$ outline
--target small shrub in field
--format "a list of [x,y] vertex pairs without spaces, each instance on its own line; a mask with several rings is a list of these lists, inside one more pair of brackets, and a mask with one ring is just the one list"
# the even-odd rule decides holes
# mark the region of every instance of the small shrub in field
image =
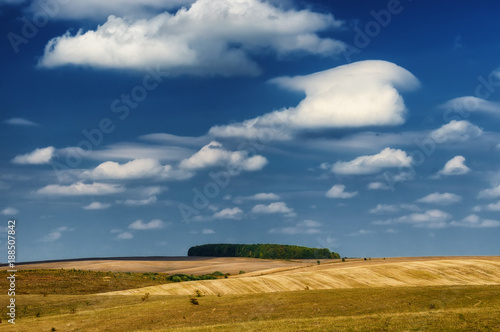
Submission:
[[196,297],[202,297],[203,295],[201,291],[199,290],[195,290]]
[[364,258],[364,261],[368,260],[366,259],[368,258]]
[[243,270],[240,270],[239,273],[240,274],[242,274],[247,273]]
[[41,317],[41,313],[39,310],[36,314],[37,319],[39,317]]
[[190,298],[190,303],[194,305],[199,305],[199,303],[197,299],[193,297],[194,298]]
[[319,265],[322,263],[318,260],[317,263]]
[[51,331],[56,331],[56,329],[57,328],[53,327],[52,326]]
[[172,279],[173,282],[181,282],[182,281],[180,277],[178,276],[173,276]]
[[148,300],[149,298],[149,293],[145,293],[145,295],[141,298],[142,302],[144,302]]
[[342,261],[343,262],[345,262],[345,258],[343,256]]
[[70,309],[70,313],[72,314],[76,313],[76,308],[75,307],[71,307]]

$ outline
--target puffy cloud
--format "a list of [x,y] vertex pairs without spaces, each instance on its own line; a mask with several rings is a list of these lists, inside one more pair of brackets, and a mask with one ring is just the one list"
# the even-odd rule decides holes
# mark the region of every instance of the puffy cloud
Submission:
[[137,220],[129,225],[128,227],[129,229],[138,230],[149,230],[160,229],[164,227],[165,227],[165,223],[162,220],[158,219],[154,219],[148,222],[144,222],[143,220]]
[[19,212],[19,210],[15,208],[11,207],[7,207],[1,211],[0,210],[0,214],[7,216],[13,216],[18,214]]
[[82,173],[82,177],[94,179],[113,179],[117,180],[130,179],[143,179],[150,178],[173,179],[180,180],[189,178],[193,176],[192,172],[187,172],[183,170],[174,169],[171,165],[161,165],[159,161],[155,159],[136,159],[124,164],[120,164],[116,162],[109,161],[101,164],[91,171],[86,171]]
[[374,214],[395,213],[399,211],[399,207],[395,205],[378,204],[377,206],[369,211],[369,213]]
[[414,204],[410,204],[402,203],[404,204],[396,205],[378,204],[377,206],[369,211],[369,213],[374,214],[395,213],[399,212],[401,210],[418,211],[422,210],[416,205]]
[[410,224],[415,227],[430,228],[444,228],[448,226],[447,221],[452,217],[449,213],[436,209],[428,210],[422,213],[415,213],[397,218],[387,220],[383,221],[376,221],[372,224],[380,225],[403,224]]
[[180,167],[184,169],[193,170],[219,166],[224,166],[234,168],[240,168],[246,171],[257,171],[262,169],[267,164],[267,160],[265,157],[258,155],[249,157],[247,151],[229,151],[223,148],[221,143],[214,141],[203,147],[200,151],[199,151],[190,157],[184,160],[180,163]]
[[424,203],[443,205],[448,205],[460,202],[462,199],[462,197],[458,195],[450,193],[440,193],[436,192],[428,195],[418,200],[417,202]]
[[345,189],[345,185],[338,184],[333,186],[332,187],[325,195],[326,197],[331,198],[338,198],[345,199],[352,198],[358,195],[358,192],[346,192]]
[[279,196],[273,193],[259,193],[252,196],[247,197],[247,199],[252,200],[279,200],[280,198]]
[[11,161],[16,164],[46,164],[50,162],[54,155],[56,151],[54,147],[50,146],[45,148],[36,149],[29,153],[22,155],[18,155]]
[[457,112],[459,114],[470,112],[482,112],[494,115],[500,115],[500,104],[495,102],[491,102],[477,97],[471,96],[465,96],[452,99],[441,105],[441,107],[451,111]]
[[5,124],[23,126],[40,126],[36,123],[22,118],[11,118],[4,121]]
[[143,199],[128,199],[124,201],[117,201],[117,203],[122,204],[124,204],[130,206],[141,206],[150,205],[156,203],[157,199],[157,197],[155,196],[150,196],[150,197]]
[[500,201],[497,201],[499,202],[488,204],[486,207],[486,209],[489,211],[500,211]]
[[233,219],[237,220],[241,219],[243,212],[240,208],[237,207],[233,208],[227,208],[215,213],[212,218],[219,219]]
[[370,190],[390,190],[390,188],[387,184],[380,182],[372,182],[368,184],[367,187]]
[[68,196],[100,195],[106,195],[113,194],[121,192],[126,189],[120,185],[99,183],[95,182],[91,184],[86,184],[82,182],[78,182],[73,184],[65,186],[63,185],[48,185],[36,191],[36,193],[41,195]]
[[500,227],[500,221],[493,220],[487,219],[482,219],[478,216],[474,214],[468,216],[461,221],[453,221],[449,224],[452,226],[460,227],[475,228],[485,228]]
[[109,16],[107,22],[93,30],[85,32],[81,31],[72,36],[69,32],[48,42],[40,64],[45,67],[54,67],[64,65],[88,65],[93,67],[142,69],[149,65],[160,65],[165,70],[176,73],[211,74],[232,75],[236,74],[255,75],[259,73],[259,66],[251,59],[250,54],[273,51],[279,55],[301,52],[327,56],[338,54],[344,50],[344,43],[331,39],[318,37],[317,32],[340,27],[342,23],[336,20],[330,15],[315,13],[308,10],[290,10],[286,11],[267,2],[256,0],[197,0],[189,9],[183,8],[173,14],[165,12],[149,19],[133,19]]
[[292,131],[303,130],[354,127],[398,125],[404,123],[406,110],[403,99],[396,88],[415,88],[420,82],[408,71],[390,62],[369,60],[358,62],[338,67],[306,76],[276,78],[272,82],[281,86],[293,90],[305,93],[306,97],[297,106],[269,113],[259,117],[236,124],[212,127],[209,133],[215,136],[226,137],[238,137],[255,138],[261,135],[271,136],[275,139],[290,139]]
[[64,232],[74,230],[64,226],[62,227],[60,227],[54,230],[42,238],[40,241],[45,242],[53,242],[61,238]]
[[116,239],[121,240],[128,240],[133,238],[134,237],[132,233],[128,232],[122,232],[117,235]]
[[455,175],[462,175],[466,174],[470,172],[470,169],[465,165],[465,161],[466,159],[462,156],[455,156],[455,157],[448,161],[445,165],[443,169],[438,172],[438,175],[450,176]]
[[83,207],[83,209],[90,210],[100,210],[109,208],[111,205],[112,204],[96,202],[93,202],[88,205]]
[[407,167],[411,165],[412,161],[412,157],[408,156],[406,152],[398,149],[387,148],[375,155],[361,156],[351,161],[347,162],[340,161],[335,163],[332,167],[332,172],[339,174],[347,174],[351,175],[364,174],[372,174],[380,172],[386,168]]
[[430,133],[430,137],[437,143],[441,144],[446,143],[455,143],[464,142],[482,135],[483,130],[467,121],[463,120],[460,121],[454,120],[450,122],[435,130]]
[[487,198],[487,199],[491,198],[495,198],[500,197],[500,185],[497,186],[490,189],[485,189],[480,191],[478,195],[478,198]]
[[278,213],[287,214],[289,215],[294,214],[294,210],[286,205],[286,203],[282,202],[275,202],[273,203],[268,204],[270,205],[259,204],[254,206],[251,211],[252,213],[263,214],[269,214]]

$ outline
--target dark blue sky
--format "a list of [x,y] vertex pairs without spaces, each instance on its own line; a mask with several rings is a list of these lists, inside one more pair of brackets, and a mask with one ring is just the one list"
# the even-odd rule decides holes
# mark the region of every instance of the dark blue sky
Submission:
[[[499,255],[500,199],[500,56],[498,2],[406,1],[193,0],[93,1],[4,1],[0,2],[2,46],[0,161],[0,211],[5,221],[14,216],[18,221],[18,258],[23,261],[81,257],[147,255],[185,255],[191,245],[220,242],[293,244],[329,248],[346,256]],[[5,230],[0,249],[5,253]]]

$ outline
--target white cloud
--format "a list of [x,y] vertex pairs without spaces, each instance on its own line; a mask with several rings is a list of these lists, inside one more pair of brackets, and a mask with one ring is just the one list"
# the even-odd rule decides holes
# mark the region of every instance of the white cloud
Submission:
[[118,204],[122,204],[130,206],[142,206],[149,205],[153,204],[157,202],[157,197],[155,196],[150,196],[150,197],[143,199],[129,199],[122,201],[117,201]]
[[462,197],[458,195],[450,193],[442,193],[437,192],[430,194],[416,201],[418,202],[432,204],[444,205],[448,205],[460,202],[462,199]]
[[366,174],[372,174],[380,172],[386,168],[407,167],[411,165],[412,161],[412,157],[408,156],[406,152],[398,149],[386,148],[379,153],[375,155],[362,156],[358,157],[351,161],[346,162],[342,161],[336,162],[332,167],[332,172],[339,174],[347,174],[351,175]]
[[355,127],[398,125],[404,123],[406,110],[403,99],[396,88],[414,88],[419,85],[418,80],[408,71],[390,62],[369,60],[358,62],[338,67],[306,76],[276,78],[272,82],[286,88],[305,93],[306,97],[295,107],[269,113],[259,117],[236,124],[212,127],[209,133],[215,136],[226,137],[238,137],[255,138],[265,134],[270,135],[275,139],[290,139],[292,131],[307,129],[317,129]]
[[457,112],[459,114],[464,115],[470,112],[482,112],[498,116],[500,115],[500,104],[495,102],[488,101],[477,97],[471,96],[465,96],[463,97],[459,97],[448,101],[442,105],[442,108]]
[[161,165],[159,161],[155,159],[135,159],[124,164],[120,164],[116,162],[109,161],[101,164],[91,171],[86,171],[82,173],[82,177],[99,180],[104,179],[117,179],[121,180],[128,179],[143,179],[152,178],[181,180],[191,178],[193,174],[184,170],[176,170],[170,165]]
[[5,124],[23,126],[40,126],[36,123],[22,118],[11,118],[4,121],[3,121]]
[[7,207],[1,211],[0,212],[2,215],[9,216],[13,216],[18,214],[19,212],[19,210],[15,208],[11,207]]
[[164,227],[165,227],[165,223],[162,220],[158,219],[154,219],[146,223],[141,220],[137,220],[129,225],[128,227],[129,229],[138,230],[149,230],[160,229]]
[[369,211],[370,214],[378,214],[391,213],[395,213],[399,211],[400,210],[398,206],[394,205],[378,204],[377,206]]
[[113,194],[121,192],[126,189],[120,185],[99,183],[95,182],[91,184],[86,184],[82,182],[78,182],[67,186],[61,185],[48,185],[36,191],[37,194],[46,195],[74,196],[93,195],[106,195]]
[[435,130],[430,133],[430,138],[434,140],[437,144],[450,143],[455,143],[464,142],[482,135],[483,130],[467,121],[463,120],[459,121],[454,120],[450,122]]
[[54,155],[56,151],[54,147],[50,146],[50,147],[38,149],[26,154],[16,156],[12,161],[13,163],[18,164],[46,164],[50,162]]
[[493,220],[487,219],[482,219],[478,216],[474,214],[465,218],[461,221],[453,221],[449,224],[452,226],[460,227],[475,228],[485,228],[500,227],[500,221]]
[[500,197],[500,185],[497,186],[490,189],[485,189],[480,191],[478,195],[478,198],[485,198],[487,199]]
[[233,219],[237,220],[241,219],[243,212],[240,208],[236,207],[234,208],[227,208],[215,213],[214,212],[213,218],[218,219]]
[[202,234],[207,235],[215,234],[215,231],[211,229],[203,229],[202,232]]
[[133,238],[134,237],[132,233],[128,232],[122,232],[117,235],[116,239],[121,240],[128,240]]
[[61,238],[64,232],[74,230],[69,228],[65,226],[62,227],[60,227],[54,230],[42,238],[40,241],[45,242],[53,242]]
[[443,169],[438,172],[438,175],[452,176],[453,175],[462,175],[466,174],[471,171],[470,170],[465,164],[465,160],[467,160],[462,156],[455,156],[455,157],[448,161],[445,165]]
[[273,193],[259,193],[248,197],[249,200],[279,200],[280,198],[279,196]]
[[58,150],[58,153],[75,154],[96,160],[105,161],[114,160],[129,161],[133,159],[153,159],[165,162],[176,162],[186,158],[193,154],[194,151],[190,148],[180,146],[164,145],[153,145],[133,143],[119,143],[115,144],[112,144],[101,150],[95,150],[88,152],[77,147],[72,147]]
[[387,225],[403,223],[404,224],[410,224],[415,227],[430,228],[444,228],[448,226],[447,221],[452,217],[449,213],[436,209],[428,210],[422,213],[413,213],[409,215],[404,216],[383,221],[376,221],[372,224],[379,225]]
[[346,235],[349,236],[360,236],[367,235],[375,233],[374,231],[362,229],[358,231]]
[[96,202],[93,202],[88,205],[83,207],[83,209],[90,210],[100,210],[109,208],[111,205],[112,204]]
[[372,182],[368,184],[367,187],[370,190],[390,190],[389,186],[388,185],[381,182]]
[[203,147],[200,151],[199,151],[190,157],[184,160],[179,164],[182,169],[194,170],[218,166],[224,166],[235,169],[239,169],[247,171],[257,171],[262,169],[268,162],[264,156],[257,155],[249,157],[247,151],[230,151],[223,148],[221,143],[214,141]]
[[331,39],[318,37],[317,32],[338,27],[342,24],[330,15],[316,13],[306,10],[291,10],[285,11],[266,2],[255,0],[236,1],[220,0],[198,0],[188,9],[183,8],[173,15],[165,12],[149,19],[134,19],[109,16],[107,21],[96,29],[85,32],[81,31],[72,36],[69,32],[48,42],[40,64],[45,67],[54,67],[64,65],[85,65],[104,68],[123,68],[142,69],[149,65],[160,65],[166,71],[177,73],[235,75],[257,75],[260,71],[258,66],[251,58],[252,54],[272,51],[280,56],[292,53],[307,53],[328,56],[341,53],[344,49],[344,43]]
[[419,211],[421,210],[417,205],[413,204],[402,203],[404,204],[396,205],[378,204],[377,206],[369,211],[369,213],[374,214],[396,213],[400,211],[400,210]]
[[[154,12],[161,10],[175,9],[181,6],[191,4],[195,0],[143,0],[139,1],[135,0],[106,0],[108,1],[92,0],[50,1],[42,0],[34,0],[29,8],[29,12],[35,13],[41,10],[51,13],[51,17],[58,19],[71,19],[75,20],[88,19],[101,21],[111,15],[131,17],[142,17],[149,16]],[[54,7],[47,5],[51,3]],[[15,0],[6,0],[9,1],[17,1]]]
[[251,211],[252,213],[265,214],[279,213],[288,214],[293,214],[294,210],[290,208],[283,202],[276,202],[272,203],[268,204],[270,205],[259,204],[254,206]]
[[329,191],[325,194],[326,197],[331,198],[336,198],[347,199],[352,198],[358,195],[358,192],[346,192],[345,189],[345,185],[337,184],[331,187]]
[[489,211],[500,211],[500,201],[496,202],[498,203],[492,203],[487,205],[486,208]]

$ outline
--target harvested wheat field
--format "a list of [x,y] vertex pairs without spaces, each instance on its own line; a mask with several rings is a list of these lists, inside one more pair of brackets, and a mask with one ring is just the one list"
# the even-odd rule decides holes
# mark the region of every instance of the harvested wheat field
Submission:
[[314,265],[289,268],[278,268],[260,272],[261,276],[254,273],[250,275],[224,279],[177,283],[106,293],[106,295],[137,295],[147,293],[154,295],[191,295],[197,290],[206,295],[229,294],[251,294],[290,291],[374,287],[382,287],[478,285],[500,285],[500,257],[463,257],[461,258],[432,258],[385,260],[376,260]]
[[[282,260],[260,259],[237,257],[133,257],[129,258],[88,259],[46,262],[38,262],[18,264],[18,268],[27,270],[30,269],[68,269],[85,270],[107,272],[150,272],[174,274],[179,273],[200,275],[220,271],[224,273],[237,274],[242,270],[247,272],[260,271],[269,269],[297,267],[316,264],[316,260]],[[0,269],[9,269],[5,266]]]

